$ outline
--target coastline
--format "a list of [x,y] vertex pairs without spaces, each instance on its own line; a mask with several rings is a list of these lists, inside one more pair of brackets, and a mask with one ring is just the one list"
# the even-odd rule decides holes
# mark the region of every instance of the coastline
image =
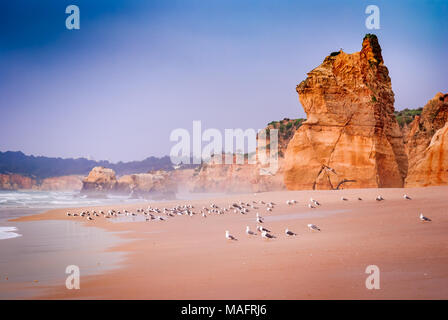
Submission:
[[[445,211],[447,187],[430,187],[426,188],[368,189],[352,189],[333,191],[286,191],[233,195],[213,199],[172,201],[151,203],[154,208],[170,207],[176,204],[193,204],[197,211],[213,202],[222,207],[237,201],[272,201],[277,204],[273,212],[267,213],[262,207],[258,212],[267,219],[265,224],[278,238],[269,240],[248,236],[243,232],[247,224],[254,230],[256,209],[245,215],[231,214],[171,218],[167,221],[114,223],[103,218],[91,221],[78,217],[67,217],[64,213],[75,209],[57,209],[12,220],[17,222],[59,220],[83,221],[82,226],[93,226],[118,234],[124,243],[115,244],[109,251],[125,253],[124,260],[117,269],[90,276],[81,276],[81,290],[67,290],[64,283],[48,288],[45,293],[36,290],[36,299],[84,299],[89,298],[112,299],[448,299],[448,245],[445,235],[448,228],[448,217]],[[368,265],[377,265],[381,271],[381,290],[366,290],[365,283],[367,276],[365,270]],[[148,206],[140,204],[124,204],[93,207],[107,211],[111,208],[134,210]],[[323,204],[315,209],[308,209],[307,204],[311,196]],[[315,223],[321,227],[321,233],[308,232],[307,223]],[[231,243],[224,238],[224,230],[229,230],[239,240]],[[418,218],[420,211],[432,218],[432,223],[421,223]],[[297,233],[297,237],[288,238],[283,234],[286,227]],[[296,199],[299,203],[292,206],[284,204],[288,199]],[[374,197],[381,193],[386,201],[377,202]],[[413,200],[403,200],[403,193],[409,194]],[[349,201],[340,201],[343,195]]]

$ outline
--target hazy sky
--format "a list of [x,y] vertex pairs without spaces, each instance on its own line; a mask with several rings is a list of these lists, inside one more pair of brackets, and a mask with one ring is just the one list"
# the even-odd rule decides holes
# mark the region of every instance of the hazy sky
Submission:
[[[373,31],[378,35],[386,65],[389,69],[398,109],[421,107],[439,91],[448,92],[448,1],[347,1],[215,0],[153,1],[110,0],[41,0],[37,1],[11,0],[0,3],[0,151],[20,150],[28,154],[64,157],[92,156],[96,160],[140,160],[152,155],[156,156],[167,155],[174,143],[169,141],[170,132],[176,128],[192,129],[192,120],[201,120],[204,128],[263,128],[269,121],[305,116],[295,91],[296,85],[331,52],[342,48],[347,52],[360,51],[363,35],[372,31],[365,28],[365,8],[370,4],[378,5],[381,11],[381,29]],[[67,30],[65,26],[65,7],[71,4],[79,5],[81,13],[81,30]]]

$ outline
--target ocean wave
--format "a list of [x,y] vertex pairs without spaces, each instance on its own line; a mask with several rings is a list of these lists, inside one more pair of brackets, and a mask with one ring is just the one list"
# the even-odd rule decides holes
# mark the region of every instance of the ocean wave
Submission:
[[78,192],[56,191],[51,191],[47,192],[43,191],[0,191],[0,209],[5,208],[53,208],[76,207],[98,205],[104,205],[116,203],[130,203],[138,201],[125,196],[111,196],[105,199],[95,199],[89,198],[84,195],[80,196]]
[[0,240],[9,239],[18,237],[23,236],[13,231],[17,231],[17,228],[15,227],[0,227]]

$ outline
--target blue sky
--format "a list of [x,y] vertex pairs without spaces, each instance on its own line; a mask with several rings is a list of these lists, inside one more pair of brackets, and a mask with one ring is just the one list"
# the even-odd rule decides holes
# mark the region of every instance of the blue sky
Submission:
[[[175,1],[89,0],[75,1],[47,0],[31,1],[15,0],[0,4],[0,120],[0,151],[20,150],[28,154],[64,157],[90,156],[97,160],[126,161],[168,154],[173,144],[168,138],[174,128],[192,129],[192,120],[201,120],[203,128],[263,128],[269,121],[305,116],[294,87],[331,52],[342,48],[347,52],[360,51],[363,35],[372,31],[365,28],[365,9],[370,3],[379,6],[381,13],[381,29],[374,32],[378,35],[386,65],[389,69],[396,100],[396,109],[421,107],[439,91],[448,92],[448,1],[333,1],[231,0]],[[65,29],[65,6],[77,4],[81,12],[81,30]]]

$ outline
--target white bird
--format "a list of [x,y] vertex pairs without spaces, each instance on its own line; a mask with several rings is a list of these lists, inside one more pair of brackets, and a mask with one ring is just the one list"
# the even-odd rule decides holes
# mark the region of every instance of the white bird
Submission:
[[419,215],[420,220],[424,222],[428,222],[432,221],[430,218],[426,217],[421,213],[420,212],[420,217]]
[[67,216],[71,216],[71,213],[67,212],[66,214]]
[[226,239],[231,240],[237,240],[234,236],[230,235],[229,231],[227,230],[226,229],[225,234]]
[[205,213],[203,211],[202,216],[202,217],[206,218],[207,217]]
[[268,206],[267,211],[271,212],[273,210],[271,209],[273,208],[269,207]]
[[317,225],[311,224],[309,224],[307,225],[310,230],[313,231],[321,231],[319,227]]
[[380,195],[376,197],[376,201],[381,201],[385,199]]
[[276,237],[270,234],[266,231],[263,231],[261,235],[262,235],[263,238],[271,239]]
[[291,231],[287,228],[286,227],[285,234],[288,236],[296,236],[297,234]]
[[263,223],[264,222],[264,218],[260,216],[258,212],[257,211],[256,216],[257,222]]
[[256,235],[256,233],[252,231],[251,231],[249,226],[246,226],[246,234],[251,235]]
[[411,196],[410,198],[406,193],[403,197],[405,198],[403,199],[411,200]]
[[267,232],[271,232],[271,231],[261,226],[257,226],[257,230],[261,232],[265,232],[263,231]]
[[316,206],[320,206],[320,203],[316,200],[312,198],[310,198],[310,202],[314,203]]
[[291,200],[287,200],[286,203],[288,205],[292,205],[293,203]]
[[310,204],[308,204],[308,207],[312,209],[312,208],[316,208]]

